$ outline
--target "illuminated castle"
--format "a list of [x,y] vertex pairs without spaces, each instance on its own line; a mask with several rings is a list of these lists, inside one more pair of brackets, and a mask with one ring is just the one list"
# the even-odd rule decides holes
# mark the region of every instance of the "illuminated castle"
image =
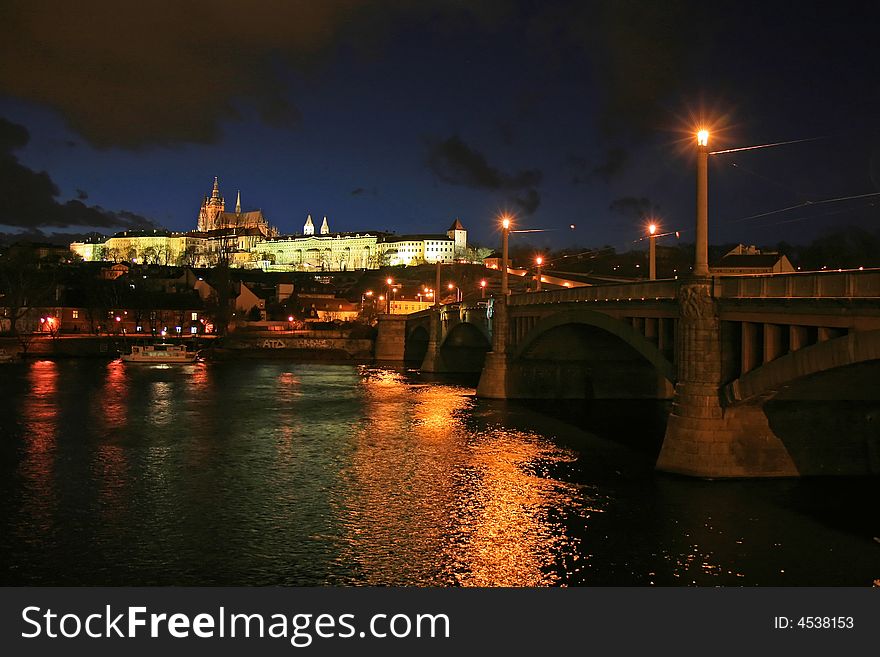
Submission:
[[240,192],[238,193],[234,212],[225,212],[225,200],[220,194],[218,178],[215,176],[211,195],[204,197],[199,213],[197,227],[198,232],[209,233],[216,231],[258,229],[265,239],[278,235],[277,229],[269,225],[261,210],[242,212]]

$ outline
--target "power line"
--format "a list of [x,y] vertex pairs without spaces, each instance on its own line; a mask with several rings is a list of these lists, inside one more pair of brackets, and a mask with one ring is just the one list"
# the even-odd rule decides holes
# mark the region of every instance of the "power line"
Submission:
[[779,142],[757,145],[709,152],[710,155],[717,155],[751,150],[767,148],[798,143],[807,142],[829,138],[826,136],[821,136],[819,137],[815,137]]
[[799,204],[775,210],[752,215],[734,220],[729,220],[728,223],[737,223],[772,215],[814,205],[818,205],[857,199],[880,196],[880,192],[869,193],[812,201],[809,200]]

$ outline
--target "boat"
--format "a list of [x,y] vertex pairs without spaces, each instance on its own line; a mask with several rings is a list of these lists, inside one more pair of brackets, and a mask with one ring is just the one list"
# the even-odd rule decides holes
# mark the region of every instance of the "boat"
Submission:
[[147,363],[192,363],[198,359],[198,352],[187,351],[185,346],[179,345],[161,343],[160,344],[141,346],[138,345],[132,346],[131,353],[121,355],[122,360],[126,362]]

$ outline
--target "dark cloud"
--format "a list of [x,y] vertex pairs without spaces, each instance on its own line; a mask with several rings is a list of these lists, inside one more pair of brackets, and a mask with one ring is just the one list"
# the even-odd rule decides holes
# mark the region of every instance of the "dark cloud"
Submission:
[[607,183],[610,182],[624,171],[628,162],[628,154],[626,150],[619,147],[607,149],[600,163],[591,162],[585,157],[570,153],[566,155],[566,163],[574,172],[571,179],[572,184],[584,184],[589,183],[597,179]]
[[240,117],[250,108],[271,125],[297,125],[301,117],[295,102],[277,91],[288,86],[291,72],[310,74],[324,66],[341,43],[359,50],[374,47],[371,41],[384,36],[399,14],[429,15],[447,2],[408,3],[403,0],[378,0],[369,4],[358,0],[266,0],[257,4],[192,0],[186,3],[164,0],[137,5],[110,0],[91,0],[87,11],[66,0],[13,0],[0,4],[0,19],[5,29],[0,45],[0,93],[50,106],[60,112],[71,128],[99,148],[116,147],[132,148],[181,142],[209,143],[219,138],[221,120]]
[[613,200],[609,206],[609,210],[614,213],[628,218],[643,219],[658,214],[660,210],[659,206],[655,204],[649,199],[645,197],[624,197]]
[[260,118],[269,125],[278,127],[293,126],[299,125],[302,119],[302,115],[299,109],[281,94],[276,93],[262,100],[259,110]]
[[540,195],[536,189],[532,188],[527,191],[524,195],[517,196],[512,199],[513,203],[519,207],[524,214],[530,215],[534,213],[540,205],[541,199]]
[[26,145],[29,140],[29,134],[25,128],[0,117],[0,191],[0,225],[26,229],[35,229],[43,227],[90,226],[114,229],[142,227],[154,227],[153,223],[142,216],[129,212],[110,212],[98,206],[87,206],[81,201],[89,196],[82,190],[77,190],[78,199],[58,202],[59,189],[46,172],[33,171],[19,162],[13,151]]
[[535,169],[520,171],[512,174],[506,173],[491,165],[483,154],[466,144],[457,134],[444,140],[430,139],[428,143],[427,166],[440,180],[449,184],[485,189],[502,190],[517,190],[539,185],[543,177],[542,171]]
[[0,243],[7,244],[12,244],[18,242],[33,242],[48,243],[66,246],[75,241],[82,241],[92,238],[106,238],[106,236],[95,232],[47,232],[34,228],[31,228],[20,231],[12,232],[0,232]]
[[599,164],[593,167],[591,171],[591,176],[609,182],[622,173],[626,166],[628,161],[628,153],[622,148],[611,148],[605,154],[604,160]]

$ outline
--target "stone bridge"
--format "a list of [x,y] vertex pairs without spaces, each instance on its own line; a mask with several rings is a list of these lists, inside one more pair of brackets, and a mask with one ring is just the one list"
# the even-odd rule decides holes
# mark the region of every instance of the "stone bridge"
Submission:
[[481,372],[477,396],[498,399],[671,399],[671,409],[657,467],[662,470],[705,477],[880,473],[880,270],[856,271],[695,278],[592,286],[523,294],[471,304],[453,304],[407,316],[381,316],[376,347],[377,360],[407,361],[427,372]]

